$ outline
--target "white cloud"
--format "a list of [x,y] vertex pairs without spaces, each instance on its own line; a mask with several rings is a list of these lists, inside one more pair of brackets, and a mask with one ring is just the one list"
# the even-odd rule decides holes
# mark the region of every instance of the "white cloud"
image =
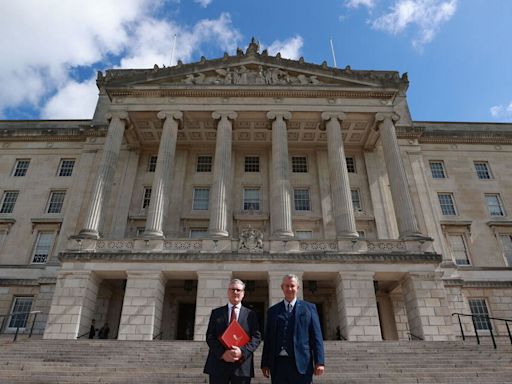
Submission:
[[357,8],[361,6],[364,6],[368,8],[373,8],[375,5],[375,1],[377,0],[346,0],[345,2],[345,6],[349,8]]
[[43,119],[89,119],[93,117],[94,110],[96,105],[98,90],[95,81],[95,77],[85,82],[80,82],[71,81],[59,89],[58,93],[51,97],[44,107],[41,114]]
[[381,30],[394,34],[398,34],[404,31],[407,27],[415,25],[418,29],[418,34],[413,40],[413,46],[420,48],[432,41],[439,29],[441,24],[449,20],[455,13],[457,6],[457,0],[397,0],[391,8],[390,12],[376,19],[372,23],[372,27]]
[[214,0],[195,0],[193,1],[197,3],[201,6],[205,8]]
[[282,57],[290,59],[298,59],[301,54],[301,50],[304,42],[302,37],[297,35],[297,36],[288,39],[283,41],[275,40],[268,48],[269,54],[274,55],[280,52]]
[[493,117],[497,119],[502,119],[508,121],[512,121],[512,101],[507,105],[497,105],[490,108],[490,112]]

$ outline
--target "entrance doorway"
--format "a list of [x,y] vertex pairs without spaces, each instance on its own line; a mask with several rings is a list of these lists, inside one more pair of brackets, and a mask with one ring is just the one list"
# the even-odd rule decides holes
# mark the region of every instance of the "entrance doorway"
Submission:
[[196,305],[195,303],[179,303],[178,307],[177,337],[175,338],[178,340],[193,340],[195,319]]
[[244,301],[243,304],[246,307],[256,312],[260,329],[260,330],[262,334],[262,337],[265,329],[265,321],[266,309],[265,304],[264,302],[260,302]]

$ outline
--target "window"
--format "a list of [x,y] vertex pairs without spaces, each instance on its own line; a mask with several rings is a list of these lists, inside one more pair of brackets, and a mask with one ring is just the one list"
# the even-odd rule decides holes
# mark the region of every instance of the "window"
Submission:
[[75,163],[75,159],[61,159],[59,166],[58,172],[58,176],[72,176],[73,171]]
[[430,161],[430,166],[432,177],[432,178],[437,179],[447,178],[446,177],[446,175],[443,161]]
[[295,235],[296,239],[303,240],[307,240],[312,239],[313,235],[313,232],[310,230],[297,230],[296,232],[295,230]]
[[455,215],[457,214],[455,208],[453,196],[451,193],[439,193],[438,196],[439,201],[441,209],[443,215]]
[[351,195],[354,212],[355,211],[361,212],[362,210],[361,202],[360,197],[359,190],[355,189],[352,189],[351,191]]
[[485,299],[468,299],[471,312],[474,315],[481,315],[478,317],[474,318],[474,323],[477,330],[490,330],[491,328],[490,320],[486,319],[485,316],[489,316],[487,305]]
[[246,156],[245,158],[245,162],[244,166],[245,172],[260,172],[260,166],[259,157],[257,156]]
[[52,191],[50,195],[49,203],[48,204],[47,213],[61,213],[65,197],[65,191]]
[[2,249],[4,242],[7,236],[7,231],[5,230],[0,230],[0,250]]
[[16,177],[20,177],[25,176],[29,167],[30,161],[31,160],[25,159],[18,159],[17,161],[16,159],[15,167],[13,171],[13,176]]
[[306,156],[292,156],[292,172],[297,173],[308,173],[307,158]]
[[500,237],[501,242],[504,256],[508,267],[512,267],[512,235],[510,234],[501,234]]
[[9,319],[8,328],[12,329],[21,328],[26,328],[29,314],[31,310],[33,299],[32,297],[16,297],[14,300]]
[[150,172],[155,172],[156,168],[157,160],[157,156],[155,155],[153,155],[149,157],[148,162],[147,171]]
[[487,162],[474,162],[475,169],[477,174],[478,178],[483,180],[488,179],[492,179],[492,177],[489,166]]
[[451,249],[454,262],[458,265],[471,265],[468,256],[468,252],[464,235],[462,234],[452,234],[447,236],[448,238]]
[[151,198],[152,188],[150,187],[144,187],[143,196],[142,208],[145,209],[149,207]]
[[33,257],[32,259],[32,263],[46,263],[48,259],[50,253],[54,238],[54,233],[50,232],[39,232],[34,249]]
[[12,213],[19,193],[18,191],[5,191],[2,198],[2,203],[0,209],[0,213]]
[[485,194],[485,198],[488,210],[490,215],[493,216],[504,216],[505,214],[502,206],[501,201],[499,194]]
[[356,173],[356,168],[355,159],[352,157],[346,157],[347,172],[352,173]]
[[208,210],[209,200],[209,188],[194,188],[193,201],[193,210]]
[[298,189],[294,189],[294,206],[296,211],[310,211],[310,203],[309,190],[307,189],[302,188]]
[[203,238],[208,236],[208,229],[206,228],[190,228],[189,237],[189,238],[194,239]]
[[196,172],[211,172],[212,168],[212,156],[197,156]]
[[243,193],[243,210],[246,211],[259,211],[260,209],[260,189],[258,188],[244,188]]
[[136,230],[136,237],[142,237],[142,235],[143,235],[145,231],[145,227],[137,227]]

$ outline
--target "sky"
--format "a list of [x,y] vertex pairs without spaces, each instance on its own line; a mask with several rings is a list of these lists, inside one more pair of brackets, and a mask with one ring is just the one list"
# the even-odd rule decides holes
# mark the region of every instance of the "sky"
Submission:
[[[297,59],[302,56],[306,62],[321,64],[324,60],[331,66],[342,68],[349,66],[355,70],[395,70],[409,75],[408,102],[414,121],[512,122],[512,0],[64,0],[0,0],[0,119],[9,120],[39,119],[92,119],[97,98],[96,73],[111,68],[152,68],[154,64],[170,66],[181,60],[185,63],[198,61],[203,56],[212,59],[221,57],[224,52],[234,55],[238,46],[245,49],[253,36],[274,56],[279,51],[284,58]],[[335,53],[333,58],[330,41]]]

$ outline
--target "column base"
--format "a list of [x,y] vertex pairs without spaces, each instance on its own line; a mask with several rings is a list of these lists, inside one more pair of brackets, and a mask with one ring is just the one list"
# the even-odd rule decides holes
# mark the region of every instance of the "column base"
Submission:
[[294,238],[294,233],[291,231],[277,231],[272,234],[272,237],[277,240],[289,240]]
[[96,230],[86,229],[82,229],[79,233],[77,237],[80,238],[99,239],[100,237],[100,235],[98,231]]
[[142,235],[143,238],[151,238],[160,239],[164,238],[164,235],[162,231],[152,230],[145,230],[143,234]]
[[339,240],[355,239],[359,238],[359,235],[357,231],[353,232],[346,232],[338,233],[336,237],[338,241]]
[[221,238],[225,238],[229,237],[229,232],[221,230],[211,230],[208,232],[209,236],[214,237]]

